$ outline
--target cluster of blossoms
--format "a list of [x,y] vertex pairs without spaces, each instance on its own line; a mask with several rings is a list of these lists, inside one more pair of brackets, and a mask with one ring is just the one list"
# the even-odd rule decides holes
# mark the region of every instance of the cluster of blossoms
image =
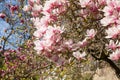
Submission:
[[[94,29],[88,30],[85,32],[87,33],[86,38],[82,41],[77,42],[79,43],[73,43],[73,41],[71,40],[64,40],[61,35],[62,35],[63,32],[64,34],[64,30],[62,26],[53,25],[54,22],[57,21],[57,17],[62,13],[66,11],[66,6],[69,2],[65,0],[51,0],[45,1],[45,4],[43,5],[39,4],[41,3],[40,0],[29,0],[29,5],[27,5],[22,9],[25,11],[32,11],[32,13],[31,13],[34,18],[32,20],[34,23],[35,28],[38,29],[34,32],[34,36],[38,39],[34,42],[35,44],[35,51],[36,49],[38,53],[41,53],[50,58],[53,58],[57,55],[55,54],[58,53],[63,53],[67,51],[68,50],[72,52],[73,52],[73,56],[79,59],[83,57],[83,54],[85,57],[85,52],[81,53],[77,51],[76,50],[87,45],[88,44],[88,40],[94,38],[96,32]],[[100,5],[104,5],[105,6],[102,11],[104,12],[104,18],[100,21],[103,26],[108,26],[106,31],[107,35],[105,38],[114,39],[118,37],[120,33],[120,24],[119,20],[120,20],[119,16],[120,8],[120,1],[116,0],[97,0],[97,4],[94,0],[85,0],[83,1],[81,0],[79,1],[82,8],[87,8],[87,10],[85,9],[83,10],[94,12],[101,11],[100,6]],[[114,53],[110,54],[110,59],[114,60],[118,60],[120,58],[119,55],[119,44],[116,43],[116,45],[111,39],[109,43],[107,46],[110,49],[114,51],[112,52]],[[40,18],[39,19],[40,14],[42,14],[44,15]],[[53,57],[53,53],[55,56]]]
[[80,10],[82,11],[80,12],[81,16],[84,16],[85,17],[89,15],[89,13],[94,14],[94,17],[96,15],[97,16],[99,11],[101,10],[102,6],[104,6],[106,4],[106,0],[79,0],[81,8],[84,8]]
[[[104,17],[105,18],[101,19],[101,24],[104,26],[108,26],[106,31],[107,35],[106,38],[113,39],[117,39],[120,34],[120,1],[118,0],[107,0],[106,2],[106,6],[104,7],[102,11],[104,12]],[[120,58],[120,48],[119,50],[120,47],[119,42],[118,40],[115,44],[113,40],[110,40],[109,45],[107,47],[112,50],[114,50],[112,52],[114,53],[110,54],[110,59],[115,60],[119,60]]]
[[110,54],[110,59],[115,60],[116,60],[116,61],[120,59],[120,42],[117,41],[116,43],[112,40],[111,39],[108,45],[106,45],[108,49],[112,50],[112,52],[114,53]]
[[[34,25],[36,29],[36,30],[33,35],[35,36],[37,40],[35,42],[34,40],[35,47],[34,49],[36,50],[38,54],[41,54],[49,58],[50,59],[58,65],[62,65],[66,59],[60,58],[59,54],[62,53],[68,52],[66,51],[73,52],[73,56],[79,60],[86,56],[86,52],[80,53],[78,49],[84,47],[88,44],[88,40],[93,39],[95,37],[96,31],[93,29],[88,29],[86,32],[86,38],[82,41],[78,41],[80,42],[75,43],[71,40],[67,40],[62,37],[62,35],[64,32],[64,28],[61,24],[61,26],[57,26],[57,24],[52,25],[54,24],[51,23],[55,23],[57,20],[59,15],[60,15],[65,12],[66,12],[66,4],[68,7],[69,2],[66,0],[51,0],[45,1],[45,4],[43,6],[41,5],[39,0],[35,1],[33,0],[29,0],[29,5],[27,5],[22,9],[25,11],[33,10],[32,11],[32,16],[35,18],[32,18],[33,23],[34,21]],[[43,15],[40,19],[39,16],[41,14]],[[34,16],[33,14],[34,12]]]
[[115,25],[115,26],[120,24],[119,20],[120,20],[119,16],[120,14],[119,15],[120,9],[120,1],[118,0],[109,0],[111,1],[107,0],[106,5],[103,9],[102,11],[104,12],[104,16],[106,16],[101,20],[101,24],[102,22],[103,26],[114,25]]
[[103,24],[103,26],[110,26],[106,31],[106,32],[108,35],[107,34],[106,38],[117,38],[117,37],[120,33],[120,21],[119,23],[120,20],[120,16],[119,18],[120,14],[120,1],[116,0],[110,0],[112,1],[107,1],[107,6],[105,6],[103,10],[104,14],[105,17],[101,20],[101,24]]
[[79,0],[81,7],[82,7],[86,8],[87,7],[92,11],[97,10],[101,5],[105,5],[106,4],[106,0],[95,0],[97,1],[91,0],[86,0],[82,1],[84,0]]
[[109,29],[106,30],[106,33],[109,34],[105,37],[108,38],[117,38],[117,37],[120,33],[120,21],[119,23],[120,17],[120,1],[116,0],[109,0],[111,1],[108,0],[106,4],[107,4],[102,11],[104,12],[104,16],[106,16],[101,20],[101,24],[104,26],[111,26],[107,28]]
[[[83,15],[86,15],[84,16],[88,15],[89,12],[96,12],[100,11],[104,12],[104,16],[100,21],[102,25],[102,26],[106,26],[106,30],[105,31],[107,34],[108,35],[104,38],[111,39],[118,39],[118,38],[120,34],[120,1],[118,0],[96,0],[98,1],[90,0],[86,0],[82,1],[84,0],[79,0],[80,2],[80,4],[82,8],[87,8],[83,10],[85,11],[82,11]],[[112,50],[112,51],[114,53],[110,54],[109,58],[110,56],[110,59],[115,60],[119,60],[120,58],[120,51],[119,42],[118,40],[115,44],[113,40],[111,40],[110,40],[108,45],[107,43],[107,48],[109,52],[109,49]]]
[[[62,36],[63,31],[64,33],[64,27],[55,25],[56,24],[52,25],[52,22],[53,24],[56,20],[57,22],[57,17],[62,13],[66,11],[66,5],[68,5],[68,1],[66,0],[49,0],[45,2],[44,6],[41,5],[39,0],[37,1],[29,0],[29,5],[27,5],[22,9],[25,11],[33,10],[32,11],[32,13],[35,13],[36,15],[31,14],[33,15],[32,21],[34,22],[34,25],[37,30],[34,33],[33,35],[35,36],[37,40],[34,42],[35,46],[35,48],[34,48],[37,52],[39,55],[40,53],[42,54],[49,58],[59,65],[63,64],[64,60],[64,59],[59,58],[58,54],[60,53],[64,53],[68,51],[71,52],[73,52],[73,56],[77,58],[77,59],[80,58],[85,57],[80,55],[82,55],[86,53],[84,52],[83,54],[79,53],[76,50],[87,45],[87,40],[90,39],[94,38],[94,37],[96,33],[97,32],[93,29],[87,30],[86,34],[86,38],[82,41],[80,41],[77,43],[73,43],[73,41],[71,40],[65,40]],[[44,14],[43,15],[40,19],[39,16],[40,14]],[[75,56],[75,55],[79,55],[79,56]],[[39,15],[37,15],[38,12]]]
[[[29,5],[26,6],[22,9],[25,11],[32,10],[32,16],[35,18],[32,18],[32,20],[34,23],[35,28],[37,29],[34,33],[33,35],[35,36],[37,40],[34,42],[35,46],[35,48],[34,48],[37,52],[39,54],[41,53],[47,57],[52,60],[58,65],[62,65],[64,61],[63,61],[64,59],[59,58],[58,55],[53,55],[49,53],[54,53],[62,51],[62,48],[61,50],[59,49],[62,42],[62,38],[61,35],[63,32],[63,31],[62,27],[55,25],[50,25],[51,23],[56,21],[57,19],[57,15],[58,15],[63,12],[64,12],[65,9],[64,6],[66,3],[64,0],[54,0],[46,1],[44,7],[41,6],[43,5],[41,5],[39,0],[37,1],[29,0]],[[40,14],[44,14],[43,15],[40,19],[39,16]]]

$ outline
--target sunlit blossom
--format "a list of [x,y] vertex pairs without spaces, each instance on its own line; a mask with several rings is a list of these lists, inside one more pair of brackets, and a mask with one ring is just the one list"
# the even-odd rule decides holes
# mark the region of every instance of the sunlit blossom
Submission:
[[81,53],[78,51],[74,52],[73,51],[73,56],[79,60],[84,58],[86,55],[86,53],[85,52]]
[[88,30],[86,31],[87,35],[85,35],[91,39],[94,38],[95,34],[96,36],[96,31],[93,29]]
[[120,49],[117,49],[116,51],[109,55],[111,56],[109,58],[112,60],[116,60],[117,62],[120,58]]

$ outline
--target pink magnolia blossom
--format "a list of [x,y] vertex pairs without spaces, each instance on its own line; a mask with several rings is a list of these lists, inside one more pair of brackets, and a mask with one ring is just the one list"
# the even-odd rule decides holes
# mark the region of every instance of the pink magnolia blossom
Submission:
[[60,66],[64,65],[65,61],[65,59],[58,56],[58,55],[54,55],[49,59],[57,65],[58,66]]
[[34,48],[37,52],[38,53],[42,53],[40,52],[44,50],[44,46],[42,42],[39,40],[35,40],[37,41],[34,41],[35,46]]
[[116,25],[120,25],[120,18],[113,16],[108,16],[106,17],[105,17],[102,19],[100,21],[103,26],[106,26],[114,24]]
[[36,48],[41,48],[37,50],[39,54],[40,51],[41,53],[52,52],[53,48],[54,50],[53,41],[51,40],[39,40],[41,41],[37,44],[41,44],[37,46],[36,44]]
[[33,12],[41,12],[42,10],[42,5],[38,4],[40,5],[36,4],[33,4],[35,5],[32,7]]
[[87,35],[86,36],[91,39],[94,38],[95,34],[96,36],[96,31],[93,29],[88,30],[86,31]]
[[87,7],[85,6],[90,5],[88,4],[92,1],[90,0],[79,0],[81,7]]
[[52,52],[54,48],[53,44],[54,44],[52,40],[44,40],[46,41],[42,40],[41,41],[44,47],[45,53],[47,51],[48,52]]
[[56,3],[60,0],[48,0],[50,1],[46,1],[43,9],[44,12],[51,13],[54,8],[58,3]]
[[65,4],[66,6],[67,1],[65,0],[49,0],[48,2],[47,0],[43,8],[43,13],[44,15],[53,14],[59,14],[65,11],[66,10],[64,6]]
[[41,25],[39,26],[48,26],[48,24],[54,19],[50,19],[52,18],[48,15],[49,16],[44,16],[40,19],[40,23]]
[[10,52],[6,52],[8,51],[4,52],[4,56],[9,56],[10,54]]
[[66,48],[64,49],[68,48],[66,49],[71,50],[73,47],[73,43],[74,45],[73,40],[69,39],[70,40],[67,40],[63,42],[63,46]]
[[61,66],[65,64],[65,62],[66,62],[64,58],[59,58],[57,62],[56,63],[57,66]]
[[23,11],[27,11],[26,12],[32,9],[31,8],[29,5],[25,5],[23,8]]
[[66,10],[66,7],[62,6],[56,11],[57,12],[53,14],[58,14],[58,15],[62,13],[66,12],[67,8]]
[[38,30],[36,30],[33,34],[35,37],[40,38],[43,36],[45,31],[43,30],[44,31]]
[[110,54],[109,58],[112,60],[118,61],[120,58],[120,49],[117,49],[116,51],[111,54]]
[[[41,29],[42,30],[43,28],[43,32],[48,26],[48,23],[50,22],[48,22],[46,17],[42,17],[41,19],[37,17],[35,18],[31,18],[31,19],[34,23],[35,28],[37,29]],[[43,23],[43,21],[44,21],[44,22]]]
[[119,35],[120,31],[119,25],[118,27],[111,27],[106,30],[107,35],[106,38],[115,38]]
[[117,47],[117,41],[115,44],[113,40],[110,40],[109,45],[108,43],[107,47],[113,50],[115,50]]
[[[102,11],[104,12],[104,16],[105,16],[101,21],[102,25],[105,26],[113,24],[118,25],[116,24],[120,24],[120,20],[119,22],[120,18],[119,19],[120,11],[120,1],[116,0],[107,0],[106,4],[107,2],[107,4],[103,9]],[[108,21],[107,22],[107,20],[108,20]]]
[[28,0],[28,4],[29,2],[30,6],[33,6],[34,5],[34,1],[36,0]]
[[86,38],[82,41],[80,41],[76,43],[71,45],[71,51],[75,51],[80,48],[82,48],[88,45],[88,41],[86,40],[89,38]]
[[54,48],[54,53],[63,53],[67,51],[66,45],[65,47],[63,44],[58,44],[60,45],[56,45]]
[[5,18],[6,15],[4,13],[0,13],[0,18]]
[[98,4],[99,4],[96,0],[96,2],[93,0],[79,0],[81,7],[86,8],[92,12],[95,12],[95,14],[98,10]]
[[79,47],[85,47],[88,43],[87,39],[89,38],[86,38],[82,41],[81,41],[77,43],[81,46]]
[[105,5],[107,0],[98,0],[98,3],[101,5]]
[[46,1],[44,6],[43,9],[44,12],[51,13],[53,6],[51,1]]
[[86,55],[86,53],[85,52],[81,53],[78,51],[74,52],[73,51],[73,56],[79,60],[84,58]]
[[113,15],[114,8],[111,6],[105,6],[102,11],[104,12],[104,16],[109,16]]
[[23,61],[28,58],[24,55],[20,55],[19,58],[22,62]]
[[89,13],[90,12],[86,9],[82,9],[81,11],[80,9],[80,16],[83,17],[87,17]]
[[33,12],[31,13],[33,17],[38,17],[39,16],[39,12]]
[[13,5],[15,6],[11,5],[10,8],[11,13],[13,14],[15,10],[16,11],[17,11],[19,7],[17,6],[19,5]]
[[[57,13],[54,13],[54,11],[55,9],[51,9],[51,12],[49,13],[45,11],[42,12],[45,15],[46,18],[48,18],[48,21],[56,21],[57,20]],[[52,14],[51,13],[52,12]],[[53,12],[52,11],[53,11]],[[54,14],[53,13],[54,13]]]
[[[36,48],[35,48],[37,51],[40,51],[41,49],[40,47],[42,47],[42,50],[44,48],[44,51],[50,52],[53,51],[54,47],[56,47],[56,44],[59,43],[60,40],[61,40],[61,35],[63,31],[62,31],[62,29],[59,27],[58,26],[55,26],[53,27],[53,26],[48,26],[45,30],[45,32],[44,33],[42,33],[42,30],[44,31],[43,29],[40,28],[40,29],[37,30],[37,31],[35,31],[34,35],[39,38],[41,38],[40,41],[38,41],[38,44],[36,44],[36,42],[35,42]],[[41,37],[41,36],[43,36]],[[37,31],[38,31],[38,32]],[[42,34],[42,35],[41,35]],[[39,45],[38,45],[39,44]],[[41,45],[42,45],[42,46]],[[39,49],[40,48],[40,49]]]
[[114,22],[112,22],[113,20],[110,15],[110,18],[108,15],[107,17],[105,17],[102,19],[100,21],[103,26],[106,26]]
[[53,43],[59,42],[60,41],[62,32],[63,32],[61,28],[59,27],[55,27],[49,26],[47,31],[46,32],[45,36],[44,37],[45,40],[49,40],[53,41]]
[[37,0],[27,0],[33,3]]
[[116,8],[120,7],[120,1],[118,0],[107,0],[106,2],[108,6]]

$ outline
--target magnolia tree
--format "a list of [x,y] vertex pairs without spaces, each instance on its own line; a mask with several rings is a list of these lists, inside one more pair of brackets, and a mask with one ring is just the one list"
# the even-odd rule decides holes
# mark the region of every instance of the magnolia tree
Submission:
[[[25,42],[21,47],[16,50],[6,50],[5,48],[5,44],[6,44],[9,37],[9,35],[13,34],[13,29],[10,34],[9,34],[7,38],[3,38],[4,44],[2,47],[1,53],[3,54],[4,60],[4,64],[1,71],[0,72],[1,76],[0,77],[4,79],[27,79],[29,80],[38,79],[38,75],[39,76],[41,80],[43,80],[54,77],[50,74],[54,74],[55,77],[58,76],[62,77],[62,79],[70,73],[72,74],[75,73],[80,75],[82,74],[78,73],[85,70],[80,70],[80,68],[83,64],[83,63],[87,61],[93,61],[95,60],[101,62],[101,61],[106,62],[112,67],[118,77],[120,77],[120,69],[117,64],[118,62],[119,64],[120,54],[120,44],[119,40],[120,28],[119,16],[120,10],[120,1],[118,0],[28,0],[27,5],[24,5],[25,0],[19,0],[21,6],[16,6],[8,5],[8,8],[11,14],[11,16],[15,16],[14,17],[10,17],[10,19],[15,17],[16,11],[18,12],[17,16],[19,16],[20,23],[25,24],[26,24],[25,27],[25,31],[30,28],[30,40],[26,41]],[[7,18],[6,14],[2,13],[0,13],[0,18],[5,19]],[[86,66],[90,64],[87,62],[88,64],[85,63]],[[31,27],[26,27],[26,26],[33,26]],[[58,80],[60,79],[56,78],[54,79]],[[65,72],[60,72],[61,70]],[[80,79],[80,76],[77,78]],[[24,16],[20,15],[24,14]],[[77,65],[77,69],[75,69],[76,67]],[[33,25],[31,23],[32,21]],[[95,65],[95,63],[92,64]],[[68,80],[70,80],[69,77]],[[59,72],[60,74],[57,73]]]
[[108,62],[110,65],[115,71],[118,76],[120,76],[120,71],[119,66],[118,68],[114,62],[115,62],[119,61],[120,57],[120,44],[119,40],[120,28],[120,1],[118,0],[41,0],[28,0],[28,5],[24,6],[23,10],[30,13],[33,17],[31,19],[34,25],[35,26],[32,27],[36,29],[33,34],[36,38],[34,42],[35,46],[34,48],[37,52],[38,55],[40,55],[44,56],[55,63],[57,66],[61,66],[67,63],[68,62],[65,60],[71,59],[69,58],[74,57],[79,61],[83,59],[88,59],[86,58],[90,55],[97,60],[102,60]]

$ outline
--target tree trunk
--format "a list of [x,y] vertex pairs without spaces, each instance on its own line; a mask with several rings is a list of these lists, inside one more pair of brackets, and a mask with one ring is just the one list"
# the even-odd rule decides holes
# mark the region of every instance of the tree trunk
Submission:
[[109,63],[110,66],[114,69],[116,74],[119,79],[120,77],[120,68],[111,60],[107,58],[105,58],[102,60],[108,63]]

